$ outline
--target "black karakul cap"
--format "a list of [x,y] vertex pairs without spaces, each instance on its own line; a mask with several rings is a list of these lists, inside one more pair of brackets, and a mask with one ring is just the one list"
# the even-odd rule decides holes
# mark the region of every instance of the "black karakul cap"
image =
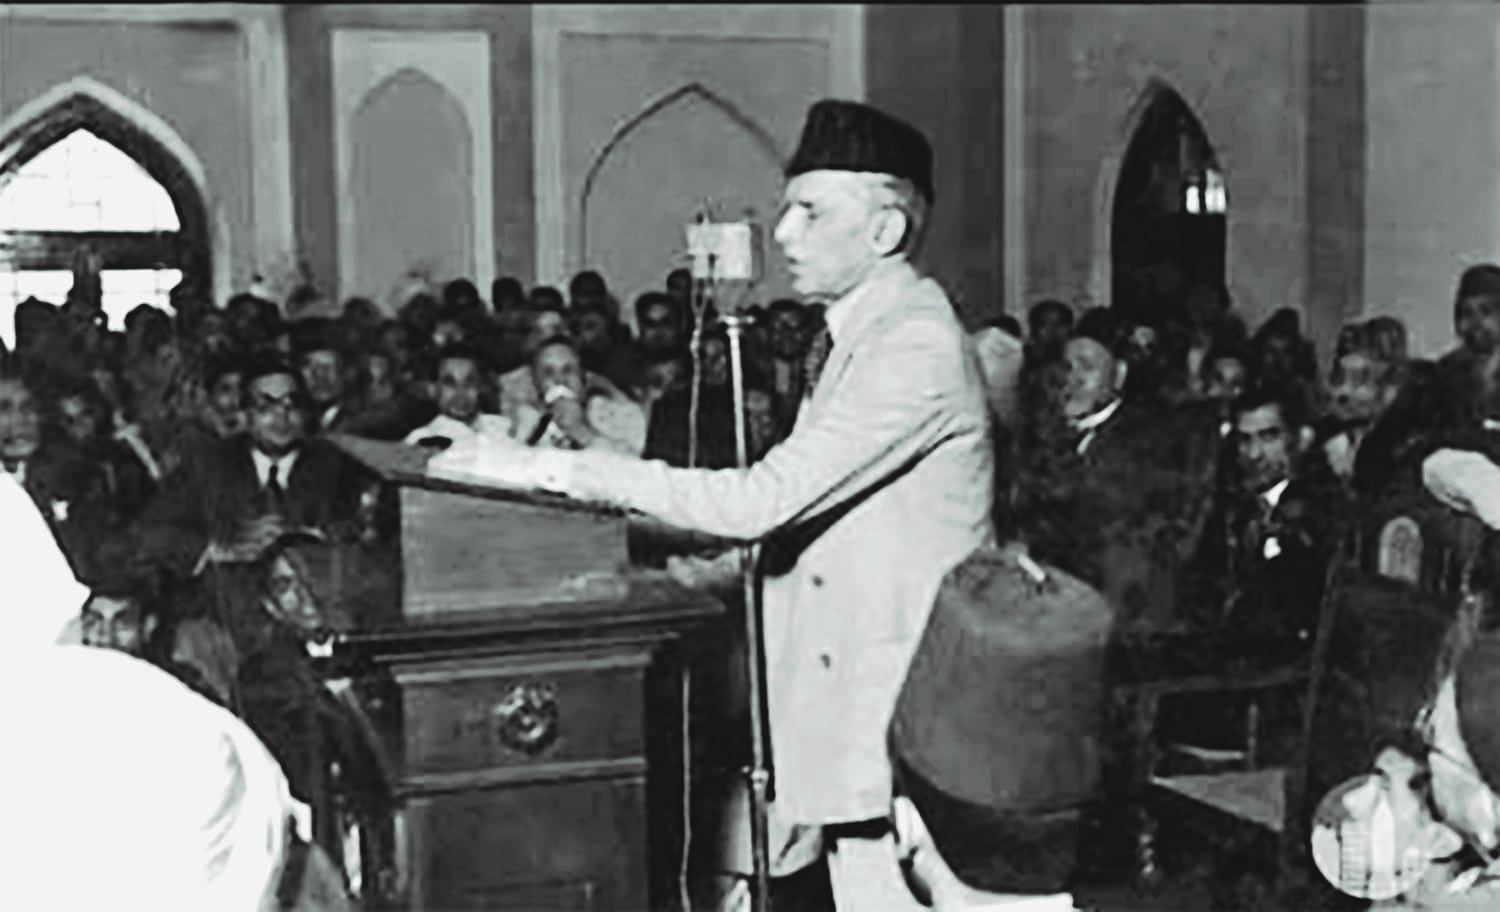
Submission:
[[797,150],[784,170],[788,178],[816,170],[835,170],[886,174],[911,181],[930,204],[934,201],[932,149],[926,138],[914,127],[873,107],[855,102],[828,99],[817,102],[809,110]]

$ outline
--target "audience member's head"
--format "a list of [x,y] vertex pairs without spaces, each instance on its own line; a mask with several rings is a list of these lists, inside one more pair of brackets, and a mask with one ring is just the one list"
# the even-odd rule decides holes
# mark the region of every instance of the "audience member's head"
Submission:
[[608,353],[615,344],[612,321],[605,304],[595,299],[588,299],[582,303],[575,304],[571,313],[572,332],[578,343],[581,352],[585,355],[601,356]]
[[1036,303],[1028,312],[1029,340],[1038,353],[1048,355],[1060,353],[1073,330],[1074,324],[1074,315],[1072,309],[1066,304],[1053,298]]
[[586,394],[583,371],[576,343],[567,335],[555,335],[540,341],[531,358],[531,367],[534,384],[539,395],[546,401],[549,391],[557,387],[565,388],[581,400]]
[[1200,282],[1189,290],[1184,300],[1185,315],[1189,328],[1206,333],[1214,331],[1222,317],[1231,310],[1231,299],[1227,288],[1217,283]]
[[10,468],[27,460],[36,452],[42,441],[42,425],[39,406],[29,380],[13,369],[0,370],[0,457]]
[[561,292],[553,286],[540,285],[532,288],[529,299],[529,308],[533,310],[555,310],[561,312],[566,311],[566,302]]
[[450,346],[469,342],[468,322],[462,313],[456,310],[446,310],[437,317],[432,330],[430,342],[433,350],[438,351]]
[[40,300],[34,297],[29,297],[16,306],[13,317],[17,353],[30,352],[55,331],[61,321],[59,309],[54,305]]
[[261,353],[247,363],[244,375],[245,403],[250,438],[257,450],[274,457],[280,457],[298,446],[307,434],[310,403],[299,373],[288,361],[273,353]]
[[53,397],[57,430],[62,432],[63,438],[78,446],[87,446],[95,442],[109,427],[107,421],[110,414],[110,407],[95,384],[88,379],[78,378],[63,382],[55,391]]
[[398,396],[395,359],[386,349],[377,345],[364,348],[356,359],[355,371],[359,398],[365,406],[379,405],[391,402]]
[[211,421],[221,435],[226,436],[244,430],[246,417],[244,409],[245,371],[242,359],[231,356],[224,356],[207,361],[203,378]]
[[771,350],[776,357],[785,360],[795,360],[804,356],[808,345],[807,318],[803,305],[795,299],[779,299],[771,302],[767,310],[766,320]]
[[[538,298],[534,293],[533,305],[528,311],[529,323],[524,347],[528,355],[534,354],[537,348],[543,341],[556,336],[569,336],[572,330],[559,298],[556,302],[549,297]],[[546,306],[536,306],[539,301]]]
[[587,270],[575,275],[569,283],[569,306],[574,309],[594,306],[607,307],[608,289],[603,277],[597,271]]
[[1488,354],[1500,346],[1500,266],[1483,264],[1468,268],[1462,275],[1455,295],[1454,312],[1455,331],[1465,349],[1476,354]]
[[345,366],[343,353],[331,321],[321,318],[311,318],[293,323],[294,348],[297,353],[297,362],[304,384],[314,406],[322,411],[340,402],[345,392]]
[[486,308],[477,288],[471,280],[460,278],[449,282],[443,287],[442,298],[443,310],[461,315],[483,313]]
[[693,286],[693,280],[691,270],[684,268],[679,268],[671,271],[666,278],[665,289],[666,293],[684,313],[691,309]]
[[342,319],[354,326],[362,328],[372,328],[380,323],[382,319],[381,312],[375,303],[366,297],[352,297],[345,302],[342,312]]
[[721,325],[704,333],[701,341],[700,366],[702,381],[705,386],[714,387],[726,387],[730,382],[731,367],[729,357],[727,334]]
[[762,382],[752,384],[747,381],[745,392],[745,413],[749,459],[753,462],[764,456],[777,441],[779,431],[775,397],[769,386]]
[[1282,308],[1274,313],[1257,332],[1250,343],[1257,359],[1255,369],[1260,382],[1274,384],[1283,383],[1304,375],[1306,366],[1303,362],[1306,354],[1297,312],[1289,308]]
[[82,610],[82,640],[84,645],[117,650],[135,656],[142,656],[158,626],[152,589],[146,580],[124,573],[111,573],[90,582],[91,595]]
[[503,313],[524,308],[527,302],[526,290],[520,280],[513,276],[504,276],[495,280],[492,284],[492,305],[495,313]]
[[1240,479],[1247,489],[1256,493],[1263,492],[1292,477],[1300,455],[1310,442],[1311,432],[1307,425],[1308,416],[1302,413],[1298,400],[1284,389],[1265,385],[1259,385],[1238,397],[1230,406]]
[[441,414],[466,424],[472,424],[479,414],[485,378],[481,359],[477,352],[467,346],[455,345],[444,349],[438,353],[436,380],[436,403]]
[[1125,356],[1128,344],[1129,324],[1114,311],[1104,308],[1089,309],[1080,318],[1064,348],[1064,356],[1068,367],[1066,384],[1062,396],[1062,411],[1067,419],[1075,421],[1088,417],[1119,399],[1125,384],[1128,368]]
[[654,352],[647,357],[645,368],[645,379],[642,391],[642,397],[648,407],[666,393],[686,388],[690,381],[692,369],[690,356],[687,352],[679,349]]
[[153,357],[161,347],[171,342],[173,333],[171,319],[164,311],[146,304],[142,304],[131,310],[126,316],[124,322],[127,344],[128,357],[132,359],[143,359]]
[[1209,350],[1203,360],[1201,368],[1205,394],[1210,399],[1225,403],[1232,402],[1250,387],[1251,355],[1241,347],[1232,345],[1217,345]]
[[1396,320],[1396,327],[1400,332],[1399,339],[1392,334],[1387,324],[1377,324],[1372,320],[1347,326],[1340,335],[1339,346],[1329,378],[1329,411],[1332,417],[1343,422],[1366,424],[1372,422],[1391,404],[1404,377],[1404,327]]
[[647,292],[638,297],[635,303],[638,343],[642,351],[648,354],[673,351],[682,347],[686,341],[684,337],[684,321],[685,311],[680,310],[672,296],[659,292]]
[[423,292],[414,295],[403,305],[397,317],[417,338],[428,338],[442,306],[438,299],[430,294]]
[[1375,356],[1393,365],[1404,365],[1409,359],[1407,330],[1403,322],[1398,318],[1382,315],[1367,320],[1368,343]]

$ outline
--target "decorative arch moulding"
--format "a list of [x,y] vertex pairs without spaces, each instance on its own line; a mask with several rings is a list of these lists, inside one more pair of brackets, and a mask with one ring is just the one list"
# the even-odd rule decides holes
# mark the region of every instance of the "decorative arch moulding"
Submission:
[[26,103],[0,123],[0,181],[52,145],[82,127],[125,152],[167,191],[178,214],[181,237],[200,241],[186,249],[189,269],[211,289],[216,299],[222,299],[228,287],[229,259],[228,235],[222,224],[222,215],[212,198],[200,159],[176,131],[160,117],[127,96],[90,77],[77,77],[59,84]]
[[617,127],[609,139],[594,158],[584,179],[578,205],[578,253],[582,256],[588,252],[588,219],[590,202],[597,177],[610,158],[638,128],[678,105],[698,99],[716,109],[743,131],[748,139],[779,169],[784,158],[774,138],[755,120],[726,98],[704,86],[701,82],[693,81],[660,95]]
[[353,158],[351,127],[357,112],[376,91],[399,72],[414,71],[441,87],[462,111],[472,138],[471,194],[474,200],[473,251],[474,275],[466,277],[486,289],[495,277],[495,228],[493,112],[490,35],[482,29],[432,30],[334,28],[330,35],[333,93],[332,104],[338,216],[338,299],[358,294],[381,300],[390,289],[364,289],[352,273],[357,257],[353,248],[355,208],[350,196]]
[[[582,200],[571,200],[563,160],[562,42],[565,36],[642,36],[745,40],[815,41],[828,46],[828,86],[819,88],[820,94],[859,101],[865,100],[865,4],[779,4],[728,6],[701,4],[635,5],[541,4],[532,7],[533,91],[533,148],[536,196],[536,281],[543,284],[567,280],[570,217]],[[603,158],[595,157],[591,173]]]

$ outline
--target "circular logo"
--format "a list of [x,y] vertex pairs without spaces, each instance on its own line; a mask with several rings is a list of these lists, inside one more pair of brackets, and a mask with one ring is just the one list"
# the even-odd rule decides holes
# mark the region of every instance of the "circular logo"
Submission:
[[1409,891],[1421,880],[1431,863],[1425,840],[1425,819],[1415,795],[1390,786],[1389,778],[1374,774],[1351,779],[1334,789],[1321,802],[1314,817],[1311,838],[1313,861],[1328,882],[1345,894],[1364,899],[1387,900]]

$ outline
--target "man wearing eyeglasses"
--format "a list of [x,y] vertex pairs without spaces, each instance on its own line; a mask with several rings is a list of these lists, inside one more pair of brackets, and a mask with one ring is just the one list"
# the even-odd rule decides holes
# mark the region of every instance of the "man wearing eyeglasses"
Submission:
[[250,363],[245,375],[246,432],[224,440],[194,464],[185,465],[163,485],[163,494],[141,520],[140,539],[146,558],[182,575],[196,575],[209,565],[252,561],[284,532],[304,527],[334,533],[353,524],[359,503],[357,467],[335,447],[319,439],[309,439],[309,401],[297,373],[282,359],[269,355]]

